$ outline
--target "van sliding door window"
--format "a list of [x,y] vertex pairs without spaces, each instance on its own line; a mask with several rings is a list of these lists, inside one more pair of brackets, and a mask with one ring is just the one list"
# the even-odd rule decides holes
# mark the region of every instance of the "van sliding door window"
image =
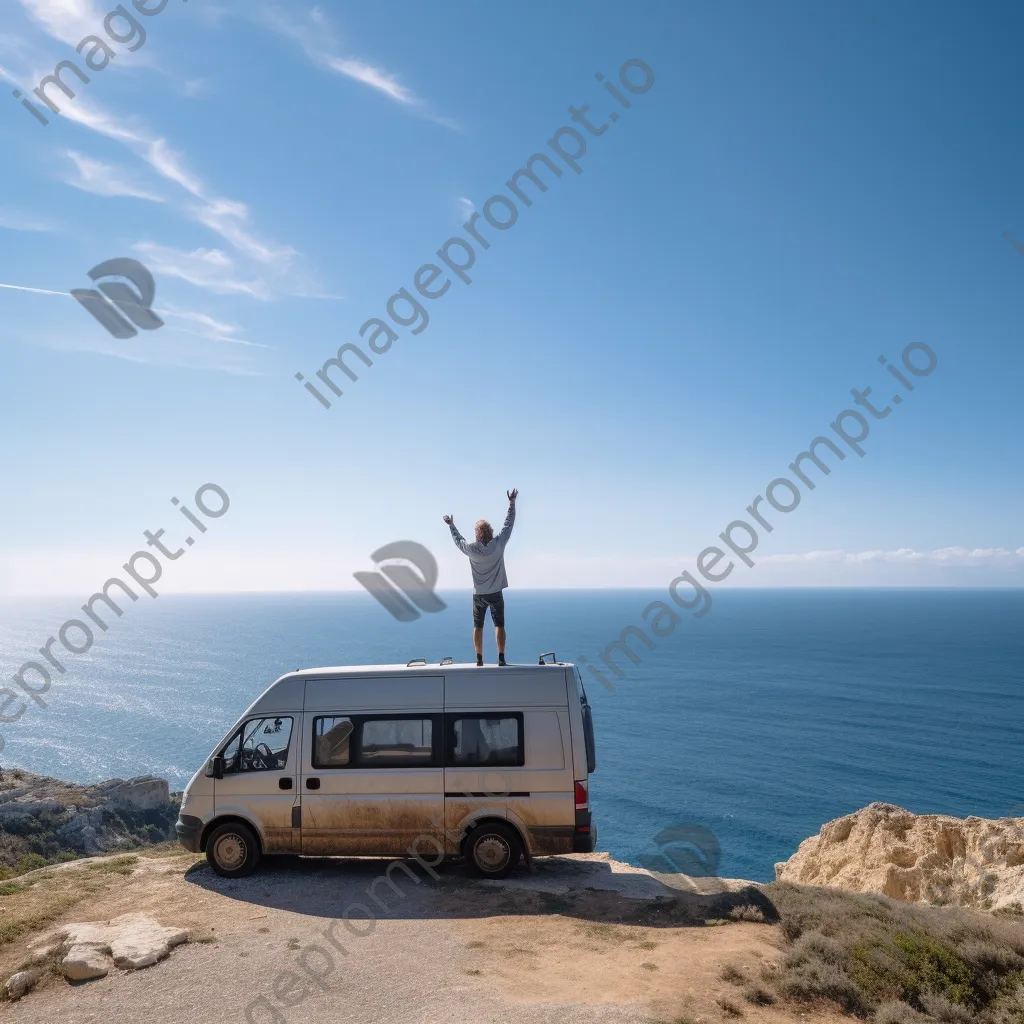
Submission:
[[350,739],[353,732],[353,721],[348,717],[317,717],[314,721],[313,752],[312,764],[316,768],[348,767],[350,760]]
[[225,760],[224,774],[257,771],[280,771],[286,767],[292,726],[292,717],[262,718],[248,722],[228,742],[222,750],[221,755]]
[[415,716],[375,717],[377,716],[318,716],[313,720],[313,768],[400,768],[440,766],[439,751],[435,751],[435,731],[433,719]]
[[454,766],[519,766],[524,765],[522,735],[522,716],[517,714],[513,716],[493,717],[457,717],[452,720],[449,763]]

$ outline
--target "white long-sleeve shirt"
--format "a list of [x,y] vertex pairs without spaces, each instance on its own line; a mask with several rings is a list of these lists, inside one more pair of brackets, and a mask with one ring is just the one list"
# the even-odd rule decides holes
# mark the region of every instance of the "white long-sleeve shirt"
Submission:
[[511,534],[515,518],[515,503],[510,503],[506,520],[499,534],[486,543],[477,541],[467,542],[453,523],[449,525],[455,545],[469,557],[474,585],[474,594],[490,594],[505,589],[508,585],[504,561],[504,550]]

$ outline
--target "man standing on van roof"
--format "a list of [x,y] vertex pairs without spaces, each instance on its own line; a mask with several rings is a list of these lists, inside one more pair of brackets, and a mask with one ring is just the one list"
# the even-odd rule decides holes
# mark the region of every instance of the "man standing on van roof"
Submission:
[[504,562],[504,550],[511,534],[515,518],[515,504],[518,491],[514,489],[507,493],[509,509],[501,532],[495,537],[489,521],[481,520],[475,524],[475,542],[467,543],[454,524],[453,516],[443,516],[444,522],[449,525],[455,545],[470,558],[474,587],[473,610],[473,639],[478,666],[483,666],[483,625],[488,607],[494,624],[499,666],[506,666],[503,589],[508,586]]

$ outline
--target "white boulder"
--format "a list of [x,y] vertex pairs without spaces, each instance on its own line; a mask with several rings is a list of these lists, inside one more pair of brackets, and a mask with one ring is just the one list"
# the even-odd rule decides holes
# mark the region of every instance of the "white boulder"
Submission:
[[5,984],[5,990],[8,998],[14,1001],[18,1000],[33,988],[39,977],[38,973],[33,971],[19,971],[8,979]]

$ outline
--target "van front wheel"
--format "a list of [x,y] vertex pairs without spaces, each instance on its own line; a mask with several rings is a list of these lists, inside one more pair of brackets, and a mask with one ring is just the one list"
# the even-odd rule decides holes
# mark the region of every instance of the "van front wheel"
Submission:
[[219,875],[230,878],[248,875],[256,869],[260,859],[260,851],[258,841],[252,829],[239,822],[230,822],[215,828],[207,840],[206,851],[208,861],[213,870]]
[[522,844],[515,830],[509,826],[499,823],[488,823],[479,826],[472,831],[466,841],[466,854],[477,873],[487,878],[505,878],[517,867],[522,855]]

